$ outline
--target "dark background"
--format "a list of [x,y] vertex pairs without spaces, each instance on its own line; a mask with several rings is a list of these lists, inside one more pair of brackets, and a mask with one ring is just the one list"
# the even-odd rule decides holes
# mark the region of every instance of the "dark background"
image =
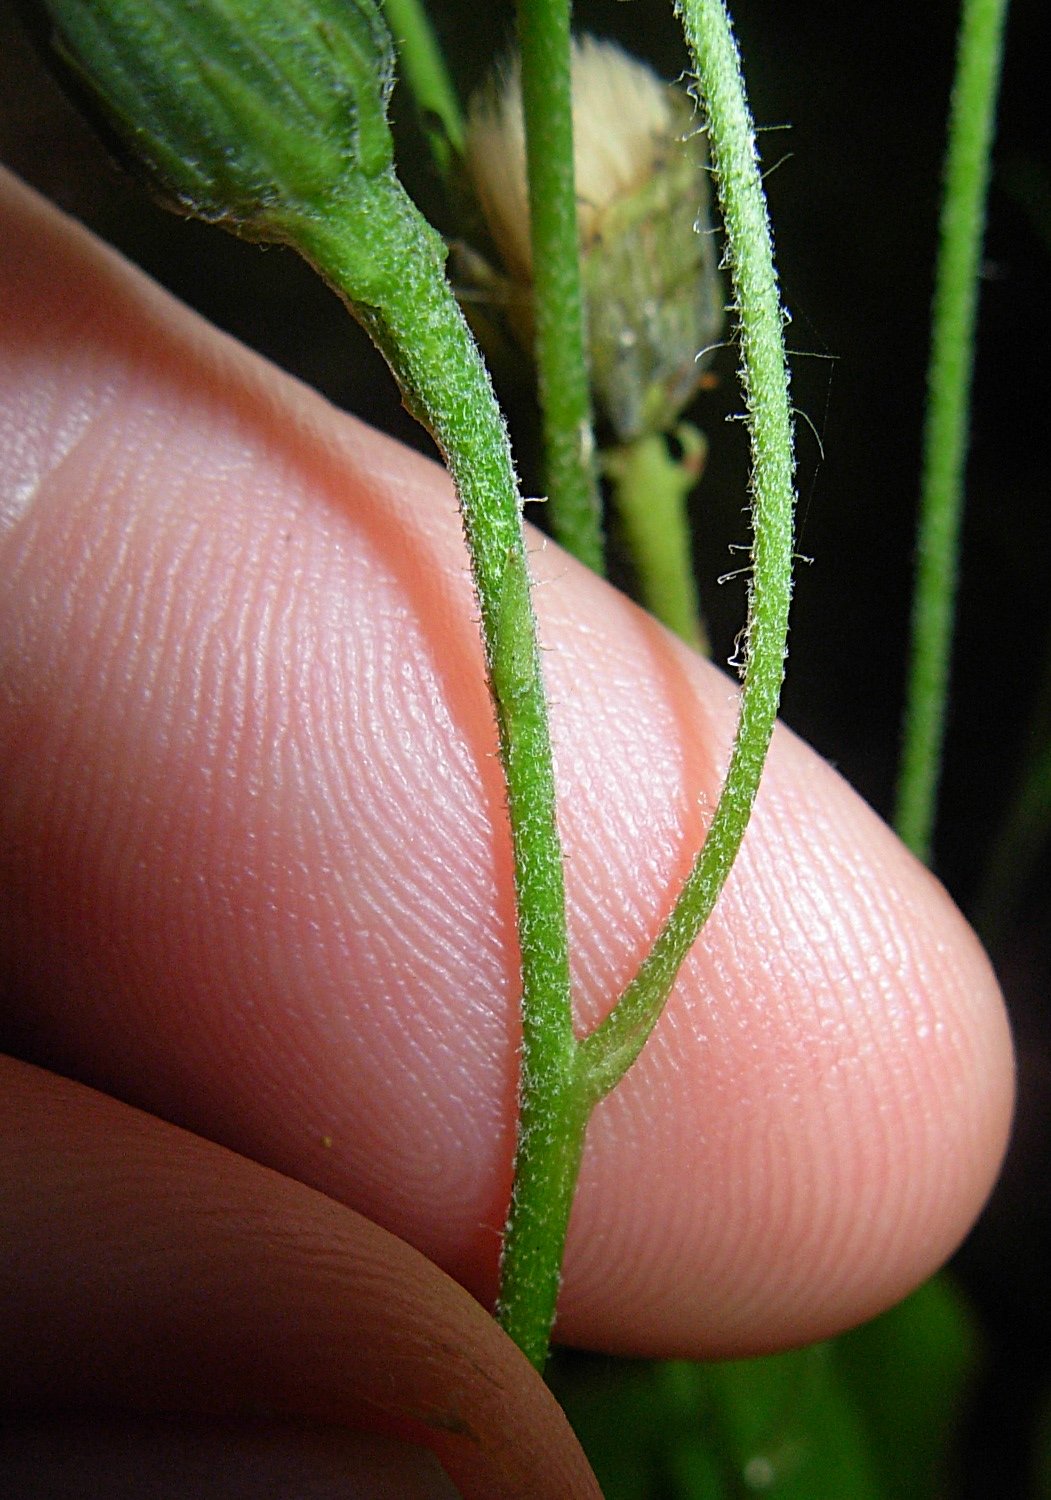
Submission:
[[[886,815],[891,811],[903,677],[937,199],[957,10],[948,0],[843,4],[737,0],[732,5],[766,164],[779,265],[791,322],[795,402],[801,410],[799,550],[811,560],[799,568],[784,715]],[[984,268],[954,688],[935,865],[957,900],[973,913],[1023,757],[1035,743],[1036,701],[1051,646],[1051,498],[1046,454],[1051,390],[1051,122],[1046,75],[1051,29],[1045,0],[1017,0],[1011,14]],[[426,448],[427,441],[400,410],[393,383],[334,299],[290,253],[247,246],[204,226],[171,219],[114,169],[26,46],[14,13],[0,4],[0,157],[202,312],[348,408]],[[1051,1028],[1045,999],[1051,967],[1050,865],[1047,854],[993,903],[992,950],[1008,997],[1019,1045],[1021,1100],[1015,1138],[1003,1181],[956,1269],[980,1309],[990,1346],[986,1380],[976,1404],[963,1493],[1021,1494],[1036,1405],[1048,1386],[1051,1309],[1045,1287],[1051,1256]],[[718,659],[727,659],[743,616],[744,583],[714,584],[735,562],[727,544],[745,539],[745,439],[741,426],[722,420],[736,409],[732,350],[719,356],[720,385],[690,413],[712,438],[713,456],[696,505],[699,569]],[[579,26],[617,37],[672,79],[686,63],[671,5],[593,0],[575,9]],[[434,6],[457,79],[467,91],[511,35],[510,5],[445,0]],[[399,90],[393,102],[406,178],[429,211],[441,216],[440,198],[413,132],[411,105]],[[526,489],[537,487],[525,441]]]

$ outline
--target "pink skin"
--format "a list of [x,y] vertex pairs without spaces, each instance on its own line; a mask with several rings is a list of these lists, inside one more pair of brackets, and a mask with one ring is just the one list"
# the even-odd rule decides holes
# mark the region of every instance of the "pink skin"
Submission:
[[[2,951],[13,995],[5,1022],[10,1048],[335,1198],[405,1240],[484,1301],[492,1299],[510,1168],[518,1027],[515,930],[502,784],[454,495],[442,471],[371,432],[203,324],[69,222],[4,179],[0,320],[0,841],[9,896]],[[823,1336],[889,1305],[945,1260],[978,1214],[1002,1158],[1012,1104],[1012,1053],[999,993],[983,952],[947,896],[831,768],[780,729],[744,850],[715,916],[693,951],[647,1052],[593,1119],[570,1236],[557,1332],[567,1342],[646,1355],[745,1353]],[[536,537],[531,553],[552,714],[580,1025],[589,1028],[631,976],[703,834],[733,731],[736,689],[608,587]]]
[[[448,1497],[450,1475],[469,1500],[600,1500],[593,1478],[559,1408],[531,1367],[476,1301],[409,1246],[322,1194],[81,1085],[9,1059],[0,1061],[0,1127],[4,1247],[11,1246],[0,1313],[0,1401],[8,1409],[0,1455],[0,1493],[91,1497],[141,1492],[114,1487],[111,1476],[159,1469],[173,1497],[242,1494],[228,1485],[255,1457],[273,1495],[275,1462],[290,1463],[286,1494]],[[142,1421],[151,1412],[184,1417],[176,1437]],[[172,1462],[178,1455],[194,1472],[192,1482]],[[32,1414],[15,1428],[9,1409]],[[381,1491],[366,1482],[375,1473],[386,1479]]]

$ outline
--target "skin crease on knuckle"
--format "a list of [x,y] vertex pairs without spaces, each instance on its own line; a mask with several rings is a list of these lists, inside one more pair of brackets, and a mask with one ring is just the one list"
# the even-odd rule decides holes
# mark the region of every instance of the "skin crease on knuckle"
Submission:
[[[12,1048],[318,1188],[407,1240],[487,1302],[492,1296],[512,1150],[517,1024],[513,898],[501,779],[455,499],[438,469],[371,433],[203,324],[50,210],[8,188],[3,348],[3,438],[15,455],[0,498],[3,840],[11,891],[7,944],[23,1003],[6,1018]],[[781,728],[740,860],[640,1062],[592,1119],[566,1261],[558,1334],[572,1342],[641,1354],[736,1354],[823,1336],[899,1298],[952,1251],[981,1207],[1002,1158],[1012,1103],[1012,1051],[996,983],[978,944],[941,888],[821,759]],[[551,708],[580,1026],[591,1026],[632,973],[704,833],[733,734],[736,689],[606,586],[534,535],[529,544]]]

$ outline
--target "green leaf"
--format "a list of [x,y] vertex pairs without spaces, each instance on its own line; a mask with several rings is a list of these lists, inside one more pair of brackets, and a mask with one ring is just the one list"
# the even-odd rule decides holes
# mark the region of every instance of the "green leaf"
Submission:
[[928,1282],[895,1308],[839,1339],[835,1345],[839,1367],[862,1412],[880,1473],[882,1491],[889,1500],[931,1500],[946,1493],[947,1473],[959,1424],[963,1400],[978,1357],[978,1334],[973,1315],[950,1279],[943,1275]]
[[877,1500],[881,1493],[872,1465],[863,1425],[837,1370],[834,1346],[827,1343],[763,1359],[700,1367],[698,1385],[735,1485],[728,1493],[763,1493],[781,1500]]
[[646,1500],[657,1493],[673,1500],[734,1500],[757,1493],[784,1500],[882,1500],[861,1421],[836,1367],[834,1345],[823,1344],[781,1355],[706,1365],[677,1361],[647,1366],[608,1362],[572,1367],[553,1382],[609,1500]]
[[607,1500],[739,1500],[758,1493],[776,1500],[936,1500],[945,1494],[949,1458],[977,1348],[973,1319],[950,1282],[940,1276],[884,1315],[839,1339],[778,1355],[706,1365],[681,1361],[651,1364],[559,1354],[551,1381],[588,1455]]
[[50,44],[80,97],[128,155],[144,167],[155,189],[178,211],[228,225],[253,238],[285,238],[289,221],[320,211],[336,192],[353,193],[356,184],[390,168],[393,148],[385,111],[392,81],[392,49],[385,23],[374,0],[127,0],[41,0],[36,9],[51,23]]

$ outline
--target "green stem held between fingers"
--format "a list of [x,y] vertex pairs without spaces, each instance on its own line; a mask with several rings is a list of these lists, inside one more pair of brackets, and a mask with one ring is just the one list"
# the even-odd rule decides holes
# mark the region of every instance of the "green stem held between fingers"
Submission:
[[1001,66],[1007,0],[963,0],[950,119],[933,313],[911,648],[895,827],[904,841],[921,859],[929,857],[945,729],[956,588],[979,274],[990,155]]
[[581,274],[574,171],[569,0],[518,0],[518,25],[529,193],[536,356],[542,421],[549,522],[557,541],[600,575],[605,569]]
[[[506,438],[478,357],[445,283],[431,285],[441,255],[437,245],[419,259],[420,231],[407,232],[408,200],[385,187],[366,215],[380,260],[389,255],[395,268],[374,305],[365,307],[340,265],[342,241],[361,233],[362,204],[349,224],[335,220],[304,247],[326,276],[344,291],[392,364],[412,405],[436,436],[458,484],[479,599],[508,792],[514,852],[523,984],[523,1044],[513,1198],[504,1240],[499,1315],[504,1326],[538,1368],[546,1362],[569,1216],[590,1108],[621,1079],[653,1028],[685,956],[717,899],[744,834],[775,719],[785,653],[792,550],[792,437],[778,293],[754,139],[729,21],[718,0],[704,0],[687,15],[687,32],[696,54],[724,217],[740,326],[745,396],[753,435],[754,570],[741,715],[727,779],[704,847],[647,960],[606,1021],[582,1043],[573,1037],[562,872],[546,716],[521,538],[513,534],[518,506],[508,503]],[[482,444],[473,423],[460,430],[471,389],[486,405]]]
[[[437,439],[457,486],[476,589],[507,790],[513,850],[522,980],[523,1051],[516,1200],[539,1224],[557,1216],[555,1231],[542,1240],[547,1275],[556,1281],[583,1130],[573,1122],[578,1105],[567,1097],[574,1052],[561,847],[556,820],[552,756],[518,500],[505,428],[477,349],[443,273],[444,249],[392,177],[379,184],[367,218],[387,274],[381,296],[363,306],[345,272],[344,245],[360,231],[360,207],[348,224],[336,211],[324,222],[306,228],[301,248],[332,284],[342,291],[391,364],[411,407]],[[545,1349],[551,1314],[545,1314]]]
[[[514,852],[523,984],[519,1117],[512,1200],[504,1238],[498,1315],[507,1331],[540,1369],[546,1361],[569,1218],[590,1109],[630,1066],[657,1019],[684,956],[714,904],[743,836],[773,724],[783,665],[791,557],[791,434],[778,302],[753,137],[743,101],[737,59],[725,13],[718,7],[726,46],[714,51],[713,134],[725,123],[731,137],[712,161],[728,171],[727,209],[745,202],[740,221],[753,232],[760,225],[758,248],[730,255],[740,300],[745,361],[750,371],[771,327],[780,359],[784,451],[780,454],[788,491],[756,475],[757,520],[769,531],[775,500],[787,501],[787,526],[778,537],[757,536],[755,562],[761,585],[780,565],[784,575],[765,612],[752,598],[750,633],[752,649],[742,702],[742,719],[727,783],[703,852],[649,959],[603,1026],[582,1044],[573,1036],[560,845],[555,820],[551,757],[524,551],[518,538],[486,560],[486,505],[476,506],[471,435],[457,430],[464,404],[449,388],[465,350],[447,323],[453,306],[409,266],[398,267],[377,308],[364,308],[338,263],[341,234],[352,236],[353,226],[341,225],[326,254],[315,239],[309,253],[326,275],[344,290],[394,368],[413,408],[437,438],[458,485],[478,592],[507,786]],[[560,30],[551,0],[528,16],[523,9],[523,51],[565,65],[563,100],[569,122],[568,13]],[[567,200],[572,208],[572,136],[567,130],[562,161],[570,176],[550,189],[557,199],[550,223],[564,253],[568,239],[576,268],[576,214],[564,215]],[[745,376],[749,408],[758,431],[772,431],[778,393],[762,368],[755,383]],[[532,175],[535,264],[545,254],[535,226],[545,223],[544,171]],[[386,209],[374,207],[369,219],[376,228],[385,222]],[[770,308],[756,307],[755,288],[767,291]],[[433,317],[420,321],[421,308],[433,301]],[[529,120],[528,77],[522,80]]]
[[362,305],[352,279],[357,250],[345,261],[345,247],[360,230],[362,205],[348,223],[336,212],[323,223],[306,227],[300,246],[325,277],[344,294],[391,364],[411,407],[434,435],[456,481],[477,593],[506,783],[513,850],[522,982],[522,1053],[514,1185],[501,1279],[500,1312],[505,1327],[539,1368],[545,1363],[571,1203],[582,1150],[586,1114],[584,1095],[574,1087],[575,1042],[573,1037],[561,846],[556,821],[551,748],[520,517],[505,429],[479,355],[442,271],[443,248],[392,177],[378,186],[367,216],[379,260],[391,273],[373,304]]

